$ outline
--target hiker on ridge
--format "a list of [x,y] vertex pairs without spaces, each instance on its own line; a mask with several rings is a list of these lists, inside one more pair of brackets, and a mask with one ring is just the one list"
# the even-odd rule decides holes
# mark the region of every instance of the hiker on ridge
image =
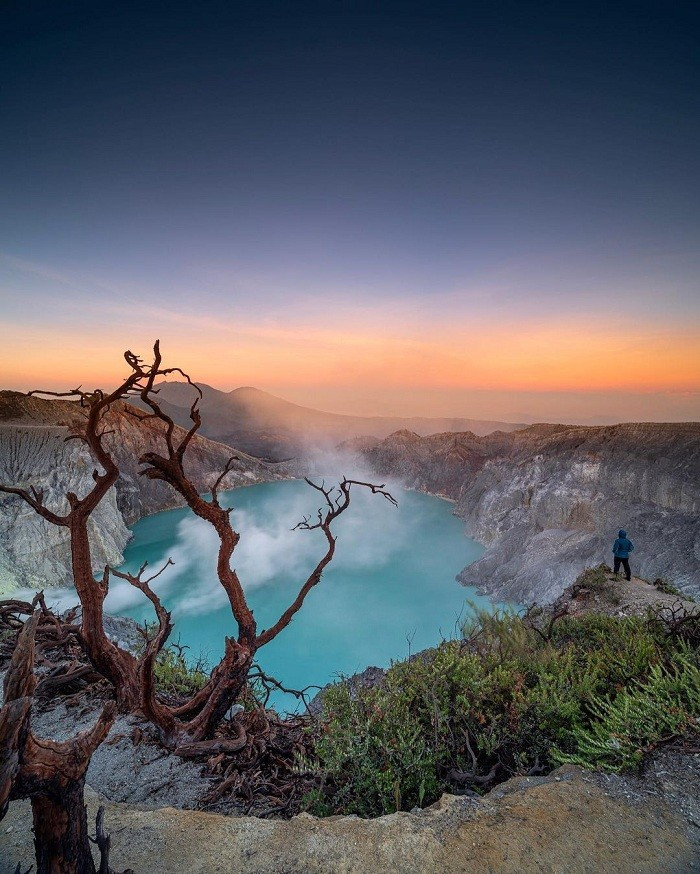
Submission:
[[624,568],[627,581],[631,581],[631,574],[629,562],[629,554],[634,548],[632,541],[627,538],[626,530],[620,529],[618,533],[618,537],[615,541],[613,546],[614,564],[614,573],[617,578],[621,563]]

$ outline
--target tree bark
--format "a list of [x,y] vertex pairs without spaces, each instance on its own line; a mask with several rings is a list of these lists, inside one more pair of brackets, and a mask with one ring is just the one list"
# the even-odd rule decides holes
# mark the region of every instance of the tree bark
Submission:
[[10,799],[31,798],[34,823],[35,847],[38,874],[96,874],[89,840],[85,805],[83,800],[85,776],[93,752],[106,737],[114,719],[115,705],[111,701],[104,709],[93,727],[66,741],[58,742],[35,737],[31,729],[31,704],[36,682],[33,672],[34,660],[34,637],[40,613],[36,611],[27,621],[19,635],[4,682],[4,699],[0,714],[0,820],[5,816]]
[[70,523],[72,568],[75,586],[82,608],[81,635],[87,655],[95,668],[113,684],[118,708],[122,711],[132,712],[141,706],[141,694],[137,674],[137,661],[132,654],[111,642],[104,631],[103,618],[103,605],[107,592],[107,579],[102,584],[93,576],[87,521],[83,514],[73,512]]
[[34,839],[37,874],[95,874],[96,870],[92,856],[88,833],[87,814],[83,799],[84,777],[64,787],[55,787],[31,798],[34,828]]

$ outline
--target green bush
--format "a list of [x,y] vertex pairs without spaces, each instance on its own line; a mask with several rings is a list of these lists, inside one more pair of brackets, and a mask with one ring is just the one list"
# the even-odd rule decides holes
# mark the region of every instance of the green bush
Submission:
[[182,648],[169,647],[162,650],[157,657],[154,667],[154,676],[158,691],[168,695],[189,697],[201,689],[205,684],[209,676],[206,667],[201,659],[192,665],[188,664],[183,654]]
[[700,728],[700,670],[688,654],[676,653],[670,666],[652,665],[647,680],[634,680],[629,687],[615,696],[593,701],[591,708],[594,718],[589,727],[576,727],[573,733],[576,743],[576,752],[567,754],[553,748],[552,755],[555,762],[577,764],[585,768],[598,767],[606,770],[621,771],[641,762],[644,754],[651,746],[666,738],[672,738]]
[[[204,687],[209,677],[209,669],[205,659],[201,654],[196,660],[190,663],[185,657],[185,651],[189,648],[176,641],[165,646],[157,656],[153,672],[157,690],[162,694],[177,697],[190,697]],[[144,630],[146,635],[152,634],[156,626],[151,623],[145,623]],[[144,644],[139,649],[139,654],[143,652]]]
[[694,598],[689,595],[684,593],[669,581],[661,578],[656,578],[653,584],[657,590],[670,595],[678,597],[678,598],[693,602]]
[[323,716],[317,729],[315,768],[324,776],[324,789],[309,800],[310,809],[319,814],[348,813],[371,816],[435,802],[442,792],[485,785],[478,778],[493,772],[498,780],[566,762],[615,770],[636,767],[645,751],[664,738],[697,729],[700,706],[697,652],[676,639],[659,633],[642,618],[599,615],[562,619],[554,625],[550,641],[539,635],[523,617],[509,611],[492,614],[478,613],[465,629],[465,641],[445,642],[438,648],[391,667],[382,685],[351,695],[346,685],[334,686],[323,695]]
[[577,580],[576,583],[590,589],[607,591],[611,588],[608,576],[612,570],[606,565],[602,564],[596,567],[586,569]]

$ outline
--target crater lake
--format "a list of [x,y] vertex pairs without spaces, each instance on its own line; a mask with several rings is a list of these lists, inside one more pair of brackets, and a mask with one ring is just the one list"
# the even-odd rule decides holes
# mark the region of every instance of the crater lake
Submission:
[[[333,525],[337,543],[335,558],[287,628],[257,654],[257,663],[286,687],[296,689],[322,685],[374,665],[382,667],[456,634],[474,606],[489,607],[491,601],[457,582],[454,575],[483,554],[483,547],[463,534],[463,524],[453,513],[453,504],[440,498],[399,489],[393,491],[398,507],[365,489],[354,487],[350,506]],[[221,506],[233,507],[232,522],[241,537],[232,560],[260,630],[272,625],[292,601],[327,547],[322,531],[291,530],[306,515],[315,518],[322,496],[300,480],[255,485],[221,493]],[[152,584],[175,622],[171,640],[186,646],[190,663],[202,656],[211,668],[222,656],[225,636],[236,636],[237,629],[226,595],[216,576],[217,537],[210,525],[185,508],[161,512],[136,522],[122,568],[134,572],[147,560],[153,573],[170,557],[174,563]],[[156,618],[144,596],[126,582],[113,578],[105,607],[108,612],[151,622]],[[283,711],[296,709],[295,698],[276,692],[269,702]]]

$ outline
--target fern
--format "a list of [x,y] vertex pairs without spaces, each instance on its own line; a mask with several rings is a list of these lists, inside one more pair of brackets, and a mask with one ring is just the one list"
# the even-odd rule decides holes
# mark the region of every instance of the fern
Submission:
[[589,706],[595,721],[589,727],[577,726],[572,733],[577,752],[567,753],[554,747],[551,758],[560,763],[571,763],[586,768],[598,767],[618,772],[633,764],[639,764],[645,752],[666,737],[678,736],[691,728],[698,728],[700,721],[700,670],[689,653],[675,653],[672,665],[667,667],[657,664],[651,666],[648,678],[643,681],[633,681],[629,687],[614,697],[594,699]]

